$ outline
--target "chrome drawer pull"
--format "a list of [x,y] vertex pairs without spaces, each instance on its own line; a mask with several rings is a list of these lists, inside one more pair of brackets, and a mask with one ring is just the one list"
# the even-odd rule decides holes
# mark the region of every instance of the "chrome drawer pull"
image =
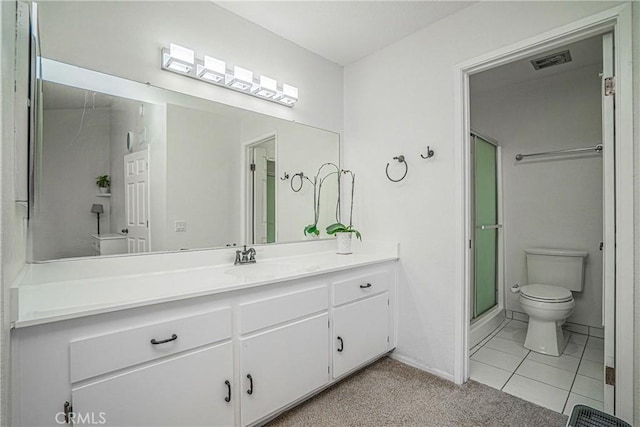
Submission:
[[172,341],[177,340],[178,336],[176,334],[172,334],[172,335],[170,338],[162,340],[159,341],[155,339],[151,339],[151,344],[155,345],[167,343]]
[[369,288],[373,285],[370,283],[365,284],[367,285],[360,285],[360,288],[363,289]]

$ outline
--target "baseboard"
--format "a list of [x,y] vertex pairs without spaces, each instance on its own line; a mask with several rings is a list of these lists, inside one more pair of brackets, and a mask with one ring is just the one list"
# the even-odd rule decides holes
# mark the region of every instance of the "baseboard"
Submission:
[[395,352],[392,353],[387,356],[400,362],[413,367],[429,373],[454,383],[454,376],[441,370],[429,367],[420,363],[414,359],[399,354]]

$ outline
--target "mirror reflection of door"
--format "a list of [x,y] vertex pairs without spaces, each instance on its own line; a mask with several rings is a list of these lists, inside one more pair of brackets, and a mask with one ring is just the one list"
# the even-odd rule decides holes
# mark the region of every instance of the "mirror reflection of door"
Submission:
[[272,243],[276,241],[276,220],[275,216],[276,210],[276,189],[275,180],[276,168],[275,145],[275,137],[271,137],[249,147],[251,162],[250,166],[249,199],[250,225],[249,236],[252,244],[259,244]]
[[149,201],[148,150],[144,150],[125,155],[124,160],[125,165],[124,169],[125,175],[124,179],[125,185],[125,206],[127,229],[127,247],[128,253],[137,253],[150,251],[149,238]]

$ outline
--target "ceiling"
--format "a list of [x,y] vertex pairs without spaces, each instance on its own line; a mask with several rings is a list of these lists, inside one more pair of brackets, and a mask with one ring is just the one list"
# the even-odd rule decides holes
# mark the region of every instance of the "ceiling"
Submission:
[[[578,42],[534,55],[530,57],[479,73],[470,77],[470,92],[476,93],[542,78],[574,70],[592,65],[602,64],[602,36],[595,36]],[[530,60],[565,50],[569,50],[573,61],[540,70],[534,70]]]
[[454,13],[475,3],[470,1],[214,1],[220,6],[281,36],[312,52],[343,66],[358,60]]

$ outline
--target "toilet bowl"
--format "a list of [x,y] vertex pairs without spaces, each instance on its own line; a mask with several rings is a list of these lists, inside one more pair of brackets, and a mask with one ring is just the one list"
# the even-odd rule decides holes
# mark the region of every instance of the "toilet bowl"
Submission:
[[525,348],[544,354],[555,356],[560,356],[566,347],[569,335],[564,333],[561,327],[574,310],[575,304],[571,291],[561,287],[539,284],[532,284],[520,288],[519,303],[524,312],[529,315],[529,321],[526,339],[524,344]]
[[520,288],[519,302],[522,309],[529,317],[527,334],[524,346],[533,351],[554,356],[560,356],[566,347],[569,335],[564,333],[561,327],[574,310],[575,304],[572,292],[582,292],[584,288],[584,279],[585,261],[588,255],[585,251],[566,249],[531,248],[525,250],[527,266],[527,278],[529,284]]

